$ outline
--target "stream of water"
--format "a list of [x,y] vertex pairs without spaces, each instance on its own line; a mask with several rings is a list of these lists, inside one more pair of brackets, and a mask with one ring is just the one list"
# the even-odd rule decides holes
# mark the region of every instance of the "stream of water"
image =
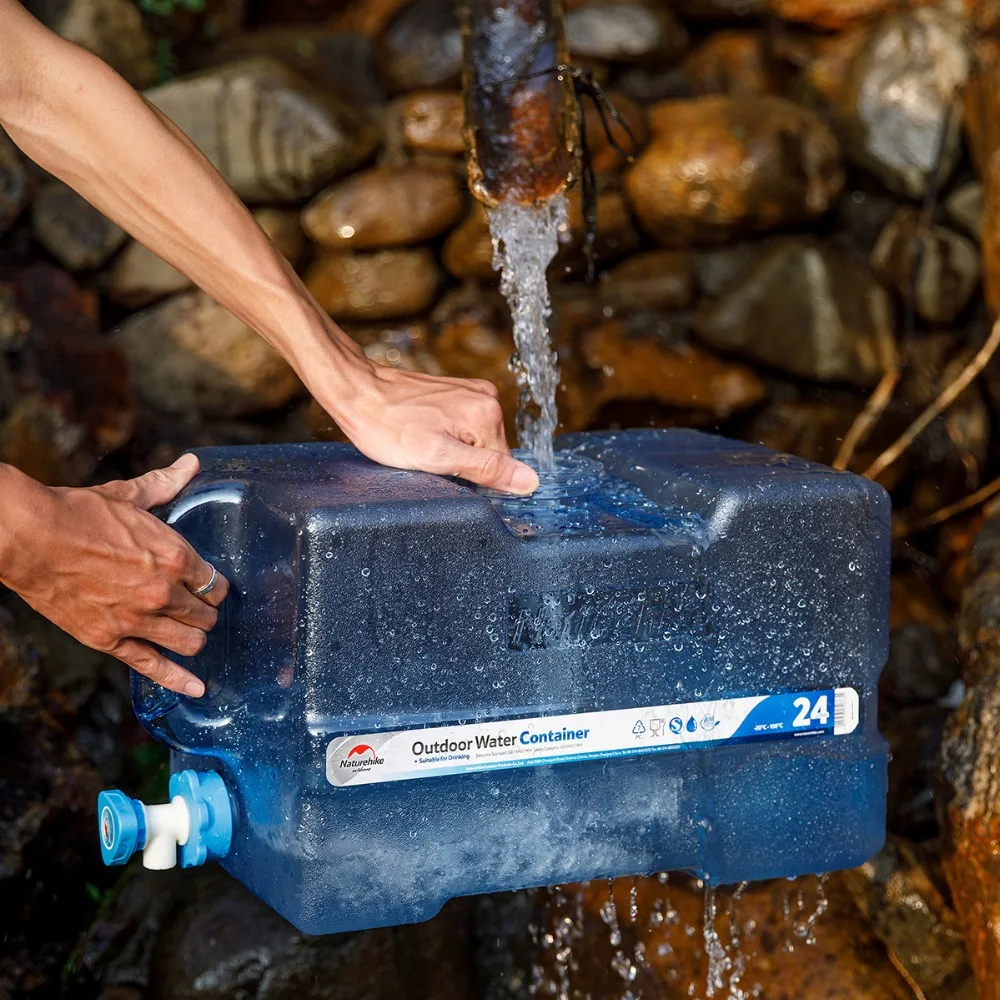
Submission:
[[551,346],[547,322],[551,309],[546,272],[568,230],[566,198],[559,194],[538,205],[524,205],[512,199],[506,200],[488,213],[494,252],[493,267],[501,272],[501,289],[510,307],[517,353],[511,363],[521,391],[517,423],[520,446],[531,452],[540,470],[551,470],[554,464],[553,439],[557,424],[556,392],[559,379],[557,354]]

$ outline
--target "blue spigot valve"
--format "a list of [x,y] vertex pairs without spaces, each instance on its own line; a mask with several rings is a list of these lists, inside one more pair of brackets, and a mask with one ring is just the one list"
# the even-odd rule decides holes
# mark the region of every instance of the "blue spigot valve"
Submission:
[[124,865],[138,849],[143,851],[143,863],[146,868],[165,869],[177,866],[193,867],[226,855],[231,847],[233,829],[232,808],[224,781],[216,772],[185,770],[171,775],[169,787],[170,802],[160,805],[147,805],[116,790],[102,791],[98,798],[98,826],[103,860],[106,865]]

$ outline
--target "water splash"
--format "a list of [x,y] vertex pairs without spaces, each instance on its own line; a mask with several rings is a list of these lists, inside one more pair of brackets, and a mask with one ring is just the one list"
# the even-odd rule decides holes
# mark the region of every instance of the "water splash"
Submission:
[[525,205],[509,198],[488,212],[494,251],[493,267],[501,272],[501,289],[510,307],[517,353],[512,363],[521,391],[518,419],[518,434],[521,445],[531,451],[542,470],[553,467],[553,438],[557,424],[556,393],[559,377],[557,357],[550,344],[547,322],[551,307],[545,271],[558,251],[560,236],[568,231],[566,198],[559,194],[538,205]]
[[[816,896],[811,912],[808,910],[804,890],[800,887],[796,890],[794,908],[790,896],[784,898],[784,913],[786,921],[790,923],[793,934],[807,945],[815,945],[815,927],[818,920],[828,910],[829,902],[824,888],[829,879],[829,873],[824,873],[818,877],[815,890]],[[795,949],[795,943],[790,939],[786,944],[786,950],[792,953]]]

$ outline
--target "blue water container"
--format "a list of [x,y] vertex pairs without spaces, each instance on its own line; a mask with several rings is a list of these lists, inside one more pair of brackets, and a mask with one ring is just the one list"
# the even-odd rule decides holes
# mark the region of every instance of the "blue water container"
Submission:
[[207,681],[207,696],[191,701],[135,677],[134,706],[150,734],[172,747],[171,805],[148,807],[119,793],[104,793],[100,815],[105,860],[117,864],[158,837],[160,861],[177,844],[182,865],[218,857],[221,865],[304,932],[319,934],[426,920],[453,896],[665,870],[685,870],[718,884],[854,867],[880,850],[885,834],[887,751],[876,720],[878,677],[887,655],[891,507],[884,491],[868,480],[757,447],[687,430],[643,430],[561,437],[557,468],[529,500],[490,494],[446,478],[379,467],[346,446],[319,444],[201,450],[202,473],[162,515],[234,584],[204,653],[184,664]]

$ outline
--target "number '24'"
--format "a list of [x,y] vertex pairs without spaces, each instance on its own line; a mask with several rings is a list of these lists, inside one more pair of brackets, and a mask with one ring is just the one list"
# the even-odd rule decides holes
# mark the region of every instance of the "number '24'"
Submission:
[[808,727],[812,721],[822,726],[827,726],[830,716],[828,705],[828,696],[824,694],[818,697],[814,705],[808,697],[799,697],[793,702],[793,706],[798,709],[798,713],[793,722],[793,727]]

